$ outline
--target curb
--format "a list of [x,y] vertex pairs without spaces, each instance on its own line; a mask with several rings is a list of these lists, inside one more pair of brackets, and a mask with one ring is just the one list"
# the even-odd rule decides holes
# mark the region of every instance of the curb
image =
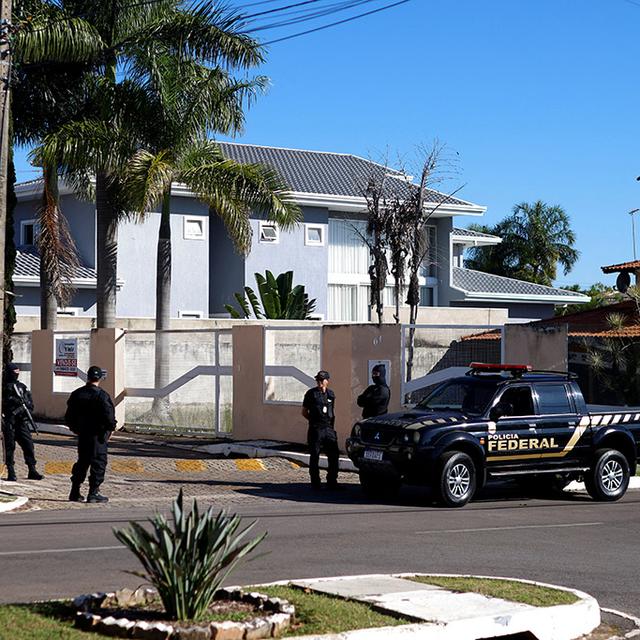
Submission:
[[11,496],[15,498],[9,502],[0,502],[0,513],[9,512],[22,506],[27,503],[29,499],[23,496],[17,496],[4,491],[0,491],[0,495]]
[[[635,625],[635,629],[625,634],[624,637],[626,639],[637,637],[640,635],[640,619],[632,615],[612,609],[602,607],[601,611],[611,615],[617,616],[630,621]],[[608,640],[615,640],[615,638],[611,638],[613,639]]]
[[[458,577],[472,577],[484,579],[500,579],[552,588],[574,594],[579,601],[570,605],[556,605],[548,607],[524,607],[515,602],[513,611],[497,615],[489,613],[467,618],[447,620],[430,615],[425,621],[396,626],[354,630],[333,634],[299,636],[300,640],[402,640],[407,637],[425,640],[458,640],[495,637],[530,632],[540,640],[569,640],[588,634],[599,626],[601,622],[599,605],[596,599],[586,593],[565,587],[523,579],[453,574],[428,574],[412,572],[397,574],[375,574],[360,576],[343,576],[316,580],[346,581],[355,578],[369,578],[374,579],[388,576],[402,578],[419,575]],[[378,596],[370,596],[353,599],[368,603],[378,609],[386,609],[391,615],[400,613],[393,609],[385,599],[385,593]],[[294,580],[281,580],[268,585],[284,585],[297,582]],[[462,595],[442,590],[453,600]],[[405,601],[410,599],[411,592],[399,594]],[[313,589],[312,584],[307,584],[308,588]],[[258,588],[265,585],[254,585]],[[304,583],[314,582],[303,580]]]

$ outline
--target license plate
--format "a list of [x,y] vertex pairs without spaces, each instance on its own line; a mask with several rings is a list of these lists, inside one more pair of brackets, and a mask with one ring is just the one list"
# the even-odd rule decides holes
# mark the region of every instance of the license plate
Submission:
[[364,458],[366,459],[380,461],[383,459],[383,452],[378,450],[375,450],[365,449],[364,454]]

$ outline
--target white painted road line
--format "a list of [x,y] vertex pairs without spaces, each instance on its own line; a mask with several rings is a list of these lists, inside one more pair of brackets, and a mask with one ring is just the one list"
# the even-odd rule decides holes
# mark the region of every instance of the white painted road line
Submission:
[[572,523],[560,524],[538,525],[525,525],[513,526],[495,527],[477,528],[455,529],[449,529],[439,530],[435,529],[424,531],[417,531],[416,534],[458,533],[500,531],[531,529],[564,528],[573,527],[596,526],[602,526],[606,523],[600,522],[587,522],[583,523]]
[[123,549],[129,549],[124,545],[119,545],[115,546],[88,547],[78,548],[54,549],[27,550],[23,551],[6,551],[0,552],[0,556],[9,556],[32,555],[51,553],[71,553],[78,552],[99,551]]

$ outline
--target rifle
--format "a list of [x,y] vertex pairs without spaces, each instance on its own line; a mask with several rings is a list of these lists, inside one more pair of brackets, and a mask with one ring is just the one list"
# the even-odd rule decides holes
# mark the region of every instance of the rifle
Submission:
[[13,413],[15,417],[18,413],[23,412],[29,426],[29,430],[33,433],[39,433],[35,422],[24,400],[24,397],[15,383],[13,385],[16,396],[19,398],[20,406],[16,408]]

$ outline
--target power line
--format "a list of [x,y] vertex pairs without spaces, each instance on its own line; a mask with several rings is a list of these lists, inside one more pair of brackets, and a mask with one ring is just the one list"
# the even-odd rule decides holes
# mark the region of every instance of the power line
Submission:
[[312,29],[300,32],[287,36],[262,43],[261,46],[266,46],[316,32],[342,24],[363,18],[363,17],[387,10],[400,5],[407,3],[412,0],[399,0],[399,1],[355,16],[331,23]]

